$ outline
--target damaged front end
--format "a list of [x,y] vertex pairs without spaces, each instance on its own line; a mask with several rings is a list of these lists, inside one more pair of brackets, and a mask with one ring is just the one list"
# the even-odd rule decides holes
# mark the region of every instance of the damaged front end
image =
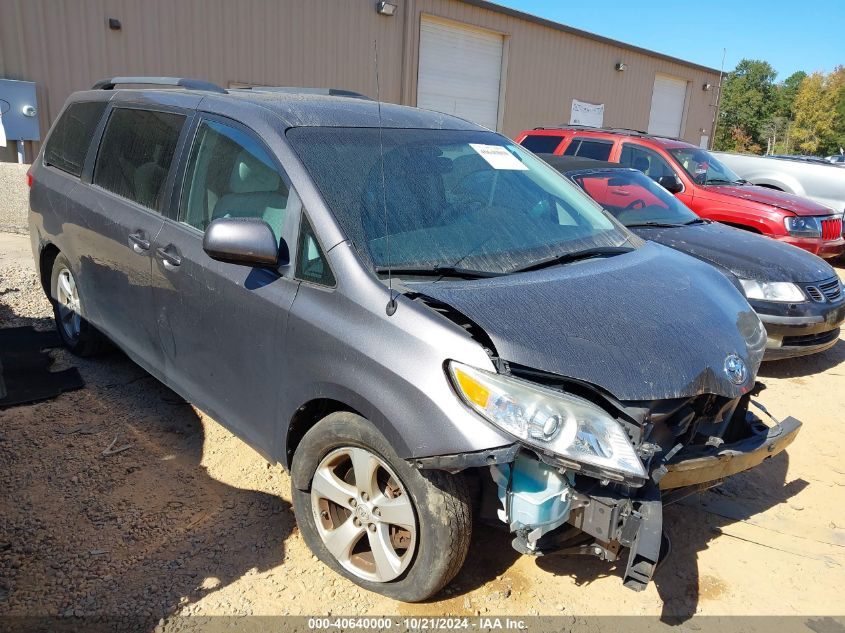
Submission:
[[503,521],[514,535],[513,546],[519,552],[530,555],[589,554],[611,562],[619,559],[625,548],[629,549],[624,585],[639,592],[647,586],[661,557],[663,505],[721,483],[728,476],[746,470],[783,451],[795,438],[802,424],[793,418],[768,426],[748,408],[761,385],[737,398],[707,394],[686,398],[651,401],[619,401],[588,385],[508,364],[506,378],[453,364],[449,369],[458,392],[472,408],[522,440],[511,447],[470,455],[416,460],[417,467],[459,470],[485,464],[490,474],[482,477],[481,516]]

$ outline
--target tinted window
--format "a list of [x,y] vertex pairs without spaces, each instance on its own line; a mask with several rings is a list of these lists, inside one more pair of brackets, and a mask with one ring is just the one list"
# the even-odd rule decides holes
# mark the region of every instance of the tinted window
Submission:
[[655,181],[664,176],[676,176],[675,172],[670,166],[667,161],[655,152],[644,147],[628,143],[624,143],[622,147],[619,163],[624,166],[633,168],[642,172]]
[[612,147],[612,143],[610,142],[575,138],[566,149],[563,155],[577,156],[590,159],[605,161],[609,158]]
[[568,180],[520,146],[493,132],[420,129],[383,129],[365,128],[295,127],[287,131],[287,136],[345,233],[365,261],[381,273],[388,262],[395,268],[427,268],[444,265],[494,272],[508,272],[551,256],[598,246],[618,246],[632,237]]
[[98,154],[94,176],[94,183],[106,189],[149,208],[157,209],[160,203],[164,182],[170,168],[178,139],[185,117],[179,114],[122,108],[116,108],[111,113]]
[[683,224],[697,221],[697,216],[674,196],[640,172],[627,170],[612,170],[614,171],[592,172],[574,175],[573,180],[580,186],[595,200],[627,226],[642,226],[650,223],[669,224]]
[[319,284],[329,286],[335,286],[335,279],[310,225],[305,213],[303,213],[300,227],[296,271],[296,277]]
[[527,149],[535,153],[553,153],[565,137],[560,136],[542,135],[530,135],[521,141],[521,145]]
[[56,124],[45,147],[44,156],[44,163],[55,167],[78,177],[82,173],[83,164],[95,130],[106,107],[107,102],[82,102],[69,105]]
[[250,135],[236,128],[213,121],[203,121],[198,128],[190,156],[181,201],[180,221],[204,231],[209,223],[217,218],[236,217],[262,218],[271,226],[277,238],[282,237],[282,229],[289,200],[289,190],[266,150]]

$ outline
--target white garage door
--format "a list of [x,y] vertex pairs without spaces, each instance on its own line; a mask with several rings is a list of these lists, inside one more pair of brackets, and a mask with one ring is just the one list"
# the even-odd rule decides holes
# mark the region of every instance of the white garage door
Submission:
[[497,129],[502,61],[503,37],[498,34],[423,17],[421,23],[418,80],[417,106],[458,116],[492,129]]
[[680,137],[686,99],[687,87],[687,80],[659,74],[655,77],[648,131],[652,134],[671,137]]

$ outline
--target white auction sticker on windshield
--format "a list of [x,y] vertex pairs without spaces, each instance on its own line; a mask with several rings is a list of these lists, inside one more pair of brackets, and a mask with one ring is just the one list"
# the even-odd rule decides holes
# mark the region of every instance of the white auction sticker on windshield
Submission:
[[528,170],[528,167],[524,164],[515,156],[508,151],[505,147],[492,145],[472,143],[469,146],[475,151],[489,164],[495,169],[500,170]]

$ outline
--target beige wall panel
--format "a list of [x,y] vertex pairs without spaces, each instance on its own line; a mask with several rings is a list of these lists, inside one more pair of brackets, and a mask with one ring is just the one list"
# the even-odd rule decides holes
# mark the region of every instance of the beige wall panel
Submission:
[[[420,16],[427,13],[506,34],[502,124],[504,133],[514,135],[522,128],[568,122],[572,98],[605,104],[605,124],[646,129],[654,77],[658,72],[689,79],[691,87],[684,137],[697,143],[701,128],[710,130],[715,93],[700,90],[704,82],[717,83],[717,75],[697,67],[659,58],[457,0],[393,0],[400,5],[395,18],[377,15],[374,0],[1,0],[3,18],[0,22],[0,76],[37,82],[42,134],[46,132],[70,92],[90,87],[99,78],[120,75],[169,75],[201,78],[227,86],[230,82],[347,88],[375,96],[373,41],[378,39],[382,99],[415,105]],[[108,30],[107,18],[114,17],[123,23],[120,31]],[[14,148],[0,149],[0,159],[14,157]],[[629,69],[621,73],[613,69],[617,61],[624,61]]]

